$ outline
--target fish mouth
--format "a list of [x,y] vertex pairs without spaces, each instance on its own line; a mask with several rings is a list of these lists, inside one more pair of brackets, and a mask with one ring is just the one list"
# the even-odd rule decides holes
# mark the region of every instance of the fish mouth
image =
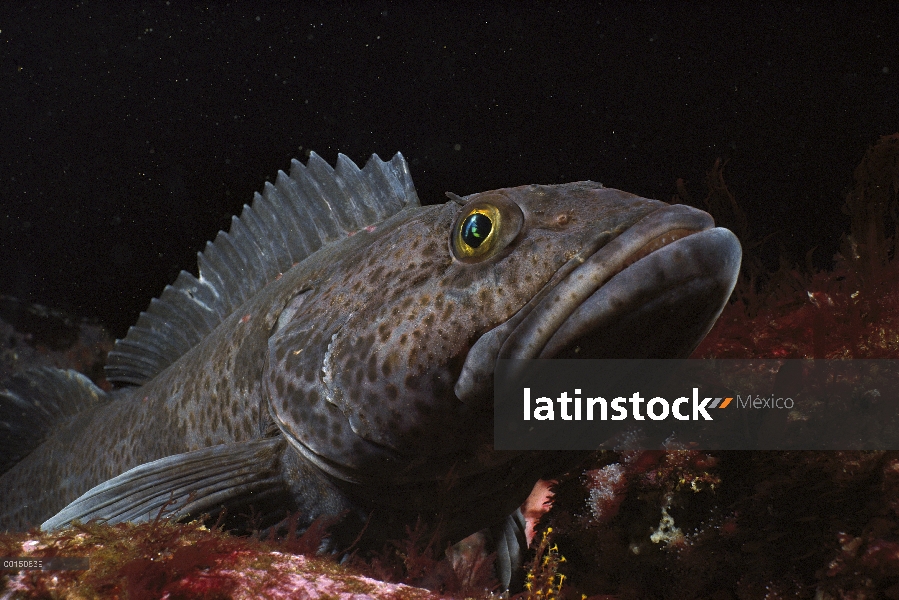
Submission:
[[492,394],[492,377],[496,359],[570,358],[680,358],[688,356],[713,325],[733,290],[741,262],[741,248],[736,236],[727,229],[715,227],[711,215],[684,205],[671,205],[653,211],[585,257],[577,256],[568,261],[536,296],[509,320],[486,333],[471,347],[455,388],[457,397],[465,403]]

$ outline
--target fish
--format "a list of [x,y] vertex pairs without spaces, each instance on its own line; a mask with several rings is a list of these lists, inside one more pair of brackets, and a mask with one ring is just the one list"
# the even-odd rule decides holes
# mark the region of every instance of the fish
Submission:
[[18,373],[0,386],[0,530],[61,529],[76,520],[103,519],[111,523],[150,519],[165,507],[177,518],[205,514],[253,515],[273,522],[294,511],[308,524],[320,517],[346,515],[333,536],[335,548],[351,544],[362,531],[373,546],[397,537],[420,517],[439,518],[443,539],[453,542],[482,530],[491,531],[501,579],[507,586],[525,548],[520,507],[538,479],[575,466],[583,455],[567,452],[493,450],[493,371],[502,358],[675,358],[688,356],[714,324],[734,288],[741,261],[740,241],[701,210],[640,197],[590,181],[556,185],[526,185],[460,196],[449,192],[445,204],[421,206],[406,162],[400,152],[387,162],[374,154],[362,169],[341,153],[334,168],[313,152],[305,165],[294,159],[288,176],[282,170],[198,256],[198,276],[184,271],[150,305],[108,355],[106,374],[117,387],[106,393],[74,370],[37,369]]

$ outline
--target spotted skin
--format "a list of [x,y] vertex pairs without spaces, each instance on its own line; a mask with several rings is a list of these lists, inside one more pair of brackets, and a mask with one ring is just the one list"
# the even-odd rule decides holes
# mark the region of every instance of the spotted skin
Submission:
[[[572,463],[572,455],[492,451],[492,394],[482,393],[460,400],[454,390],[472,346],[486,333],[514,318],[564,268],[603,240],[613,237],[665,204],[586,182],[555,186],[527,186],[487,192],[437,206],[409,208],[316,253],[268,282],[203,340],[144,386],[114,392],[107,404],[79,416],[0,478],[0,528],[20,529],[40,524],[87,490],[131,468],[156,459],[220,444],[234,444],[277,434],[287,439],[281,469],[289,493],[284,509],[301,509],[307,519],[348,509],[371,521],[368,535],[375,540],[397,534],[419,515],[442,517],[447,539],[456,539],[499,521],[523,502],[535,481],[549,470]],[[499,251],[483,260],[460,262],[453,252],[453,227],[468,204],[478,201],[513,203],[521,213],[520,228]]]

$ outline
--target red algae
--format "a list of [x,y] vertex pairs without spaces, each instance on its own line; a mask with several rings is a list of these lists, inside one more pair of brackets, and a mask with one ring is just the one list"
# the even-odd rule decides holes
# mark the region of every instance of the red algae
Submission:
[[850,234],[844,237],[841,252],[851,262],[863,280],[874,280],[885,265],[897,256],[899,245],[899,223],[896,218],[899,213],[899,133],[887,136],[882,136],[878,143],[869,148],[854,173],[855,185],[847,197],[844,209],[850,216]]
[[455,597],[486,597],[499,587],[494,572],[495,555],[486,552],[486,540],[481,533],[474,534],[452,547],[438,547],[435,541],[440,538],[439,527],[431,527],[420,520],[412,527],[407,526],[405,537],[392,541],[379,552],[364,556],[356,555],[351,563],[355,569],[379,580],[405,583]]
[[693,358],[808,358],[829,359],[852,358],[899,358],[899,294],[889,287],[890,282],[899,281],[899,262],[892,260],[867,281],[861,280],[858,271],[849,269],[847,261],[841,259],[832,272],[820,272],[809,276],[796,269],[786,269],[774,280],[777,287],[766,291],[764,302],[739,299],[726,307],[715,326],[693,354]]
[[[662,451],[597,452],[583,468],[542,484],[526,507],[531,520],[540,519],[526,565],[529,585],[518,598],[690,599],[811,598],[827,599],[899,598],[899,452],[704,452],[672,442]],[[0,553],[9,556],[90,556],[90,571],[3,573],[8,593],[21,597],[242,598],[334,597],[339,598],[423,598],[485,596],[496,586],[483,538],[474,535],[449,553],[434,544],[435,536],[421,523],[377,554],[342,565],[315,554],[325,533],[323,526],[301,537],[287,520],[286,542],[234,536],[198,523],[173,523],[160,519],[150,524],[108,526],[93,522],[55,533],[0,534]],[[746,256],[738,287],[715,327],[692,355],[697,358],[899,358],[899,223],[899,134],[882,137],[867,153],[855,172],[855,185],[845,200],[850,226],[831,271],[819,272],[782,262],[779,270],[767,275],[752,252],[767,240],[753,240],[748,222],[724,180],[724,163],[718,160],[708,175],[705,208],[740,237]],[[690,201],[681,181],[676,200]]]
[[[803,271],[784,262],[778,271],[769,276],[763,289],[758,289],[758,262],[749,255],[732,299],[713,329],[692,355],[697,358],[899,358],[899,296],[896,292],[896,283],[899,279],[899,261],[894,260],[899,239],[899,223],[894,219],[899,213],[899,138],[898,134],[883,137],[867,151],[854,173],[855,185],[847,197],[844,209],[850,216],[850,233],[843,237],[841,253],[836,256],[834,268],[828,272]],[[732,195],[723,191],[718,162],[709,177],[709,198]],[[727,205],[727,215],[740,208],[736,203],[712,202],[706,202],[714,217],[716,205]]]
[[[553,505],[540,524],[553,529],[553,539],[567,554],[569,580],[578,593],[595,598],[708,598],[712,599],[791,598],[844,599],[899,598],[899,452],[700,452],[685,448],[670,448],[664,452],[598,452],[584,473],[571,473],[556,484]],[[752,251],[760,242],[751,242],[735,198],[723,184],[723,164],[718,161],[709,176],[707,206],[719,224],[730,225],[740,234],[747,256],[738,286],[717,324],[692,356],[698,358],[899,358],[899,256],[899,202],[899,136],[884,136],[867,153],[855,173],[856,184],[845,202],[852,226],[830,271],[820,272],[783,263],[776,273],[764,274]],[[678,200],[689,200],[682,184]]]
[[277,551],[277,545],[248,537],[234,536],[215,528],[207,528],[199,522],[177,523],[163,518],[149,523],[109,525],[91,522],[52,533],[37,532],[0,534],[0,550],[7,556],[47,557],[56,556],[87,556],[91,567],[84,571],[37,571],[3,572],[3,583],[11,597],[34,598],[125,598],[132,600],[167,598],[214,599],[237,598],[394,598],[427,599],[439,598],[437,594],[405,585],[379,582],[337,564],[332,558],[296,555]]

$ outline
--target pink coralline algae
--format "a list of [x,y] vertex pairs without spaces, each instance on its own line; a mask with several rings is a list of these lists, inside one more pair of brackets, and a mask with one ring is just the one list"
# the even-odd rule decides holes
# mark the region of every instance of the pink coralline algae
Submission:
[[161,520],[157,522],[111,526],[89,523],[54,533],[33,532],[0,534],[0,551],[4,555],[36,558],[81,556],[90,558],[90,569],[82,571],[5,571],[2,581],[6,591],[0,598],[125,598],[129,600],[180,599],[331,598],[345,600],[380,598],[435,600],[441,598],[439,594],[402,584],[379,581],[337,564],[332,558],[299,555],[270,549],[271,543],[233,536],[216,529],[208,529],[196,522],[181,524]]

